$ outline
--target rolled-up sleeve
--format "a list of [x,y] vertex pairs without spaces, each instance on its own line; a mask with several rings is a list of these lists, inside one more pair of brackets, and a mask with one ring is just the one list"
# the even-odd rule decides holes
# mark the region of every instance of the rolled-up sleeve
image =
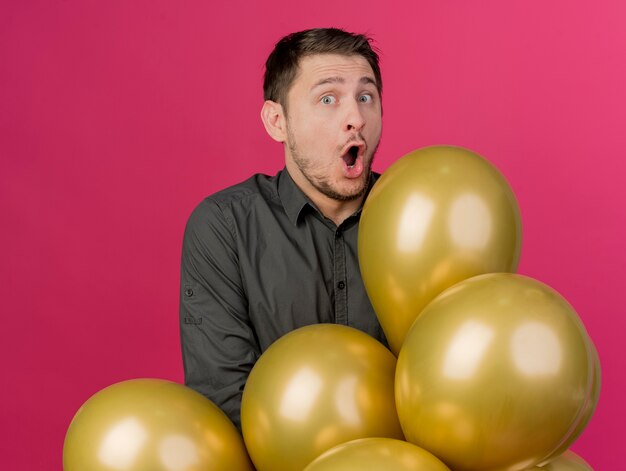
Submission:
[[236,235],[232,223],[214,200],[206,199],[193,212],[186,226],[182,249],[180,299],[180,328],[185,384],[204,395],[222,409],[240,429],[240,407],[243,388],[252,367],[261,353],[249,319],[247,298],[243,288],[236,247]]

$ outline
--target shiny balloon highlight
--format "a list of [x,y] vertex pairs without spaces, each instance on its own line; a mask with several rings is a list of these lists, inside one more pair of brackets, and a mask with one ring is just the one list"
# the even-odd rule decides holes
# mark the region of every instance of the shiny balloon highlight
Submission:
[[370,437],[403,438],[394,403],[394,375],[396,360],[393,354],[375,339],[354,328],[333,324],[318,324],[297,329],[280,338],[263,353],[253,368],[244,389],[241,409],[242,431],[248,451],[258,471],[300,471],[316,457],[336,445],[356,439]]
[[491,469],[516,471],[542,463],[557,450],[572,443],[581,420],[587,420],[597,396],[594,387],[596,366],[591,341],[575,311],[556,291],[533,279],[519,275],[502,273],[482,275],[464,281],[447,290],[430,303],[411,327],[398,359],[395,392],[399,418],[407,440],[431,452],[456,471],[476,471]]
[[115,384],[96,393],[79,409],[72,421],[66,435],[63,453],[63,471],[181,471],[186,470],[223,471],[254,471],[239,433],[235,427],[220,409],[202,395],[182,385],[158,379],[136,379]]
[[477,154],[459,147],[445,146],[433,146],[414,151],[401,158],[388,168],[375,184],[367,198],[359,225],[358,256],[365,287],[393,352],[398,354],[407,332],[413,322],[428,303],[445,289],[463,280],[479,274],[498,272],[514,272],[517,266],[521,244],[521,225],[519,208],[514,195],[506,180],[494,166]]

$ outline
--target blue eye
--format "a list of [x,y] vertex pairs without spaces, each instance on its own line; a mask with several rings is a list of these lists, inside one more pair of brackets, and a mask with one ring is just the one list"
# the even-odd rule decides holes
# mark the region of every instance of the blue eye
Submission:
[[331,96],[325,96],[321,98],[321,102],[324,104],[332,104],[336,102],[336,101],[335,97]]
[[358,100],[363,103],[367,103],[372,101],[372,96],[368,94],[363,95],[359,96]]

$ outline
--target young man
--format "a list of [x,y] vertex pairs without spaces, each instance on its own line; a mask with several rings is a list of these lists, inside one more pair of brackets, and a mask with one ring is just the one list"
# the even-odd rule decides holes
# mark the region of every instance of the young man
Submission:
[[374,179],[371,166],[381,133],[381,78],[377,54],[372,50],[367,37],[333,29],[315,29],[292,34],[280,40],[266,62],[264,86],[265,101],[261,111],[261,118],[269,135],[284,146],[285,168],[275,176],[255,175],[246,181],[206,198],[193,212],[186,227],[182,253],[180,317],[182,349],[186,384],[215,402],[240,428],[240,402],[245,382],[255,362],[266,348],[281,336],[299,327],[317,323],[337,323],[355,327],[384,342],[384,336],[365,291],[359,272],[357,256],[357,231],[361,208]]

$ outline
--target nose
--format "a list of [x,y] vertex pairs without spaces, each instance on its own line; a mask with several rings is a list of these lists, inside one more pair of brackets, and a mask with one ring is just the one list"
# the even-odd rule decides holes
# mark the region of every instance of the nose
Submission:
[[359,106],[359,103],[355,100],[350,106],[347,112],[345,123],[345,129],[348,131],[359,131],[363,128],[365,124],[365,120],[361,110]]

